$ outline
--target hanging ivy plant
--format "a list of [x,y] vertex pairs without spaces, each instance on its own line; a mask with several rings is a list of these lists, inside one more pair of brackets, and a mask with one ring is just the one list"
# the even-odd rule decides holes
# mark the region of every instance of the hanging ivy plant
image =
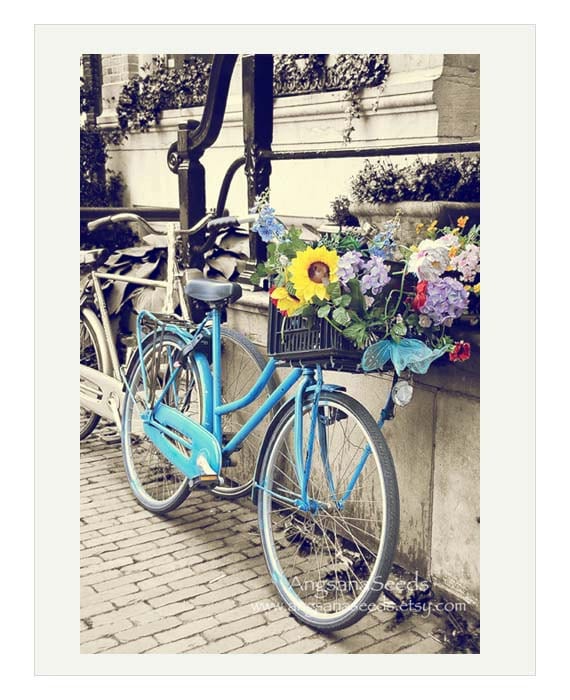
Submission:
[[[361,90],[366,87],[377,87],[381,90],[389,73],[388,54],[338,54],[333,64],[327,65],[327,54],[275,54],[274,60],[273,90],[276,98],[298,94],[308,94],[317,92],[345,90],[346,122],[343,131],[343,141],[349,142],[354,130],[353,121],[361,116]],[[153,57],[152,62],[143,67],[143,75],[132,78],[125,84],[118,98],[116,108],[119,126],[123,139],[130,132],[145,132],[160,123],[162,112],[169,109],[204,105],[206,97],[211,64],[198,54],[187,58],[181,68],[171,68],[164,57]]]
[[346,118],[343,136],[344,142],[350,142],[355,128],[352,121],[361,117],[362,110],[361,101],[361,92],[363,88],[378,86],[380,90],[384,84],[389,72],[388,54],[339,54],[333,68],[333,74],[338,86],[346,90],[345,95],[347,106],[345,110]]
[[116,109],[119,127],[124,136],[129,132],[147,132],[151,127],[159,124],[161,115],[164,110],[204,104],[206,96],[211,64],[197,55],[185,60],[181,68],[169,68],[165,58],[160,56],[154,57],[151,62],[142,67],[143,75],[132,78],[125,84],[118,98]]
[[276,97],[289,95],[338,90],[344,90],[346,122],[343,131],[343,141],[350,142],[355,128],[353,124],[354,119],[360,118],[362,113],[361,92],[365,87],[377,87],[381,90],[389,73],[388,54],[339,54],[331,65],[326,64],[327,54],[278,54],[274,60],[274,93]]

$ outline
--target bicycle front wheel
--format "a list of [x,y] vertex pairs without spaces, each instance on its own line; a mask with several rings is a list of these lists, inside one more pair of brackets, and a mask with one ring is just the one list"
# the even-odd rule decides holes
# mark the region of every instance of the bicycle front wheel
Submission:
[[[126,393],[123,409],[121,437],[124,463],[130,486],[137,500],[148,510],[155,513],[166,513],[180,506],[189,494],[188,478],[167,460],[144,432],[141,414],[145,409],[147,400],[157,399],[174,371],[174,362],[179,350],[185,348],[185,342],[174,333],[166,332],[161,338],[160,348],[156,347],[152,334],[143,344],[142,355],[149,386],[146,395],[143,380],[141,357],[138,353],[127,374],[127,383],[131,390]],[[174,407],[200,423],[202,416],[202,397],[200,380],[191,357],[185,367],[181,368],[162,402]],[[176,443],[180,450],[186,450],[181,443]]]
[[339,392],[322,391],[319,399],[313,436],[309,435],[314,398],[309,395],[303,404],[303,464],[311,451],[311,465],[307,488],[308,498],[304,505],[295,466],[295,404],[291,401],[275,417],[264,445],[260,473],[258,503],[260,534],[267,566],[281,598],[294,616],[302,622],[321,631],[334,631],[351,625],[372,609],[389,575],[397,542],[399,525],[399,495],[393,461],[380,429],[368,411],[354,399]]

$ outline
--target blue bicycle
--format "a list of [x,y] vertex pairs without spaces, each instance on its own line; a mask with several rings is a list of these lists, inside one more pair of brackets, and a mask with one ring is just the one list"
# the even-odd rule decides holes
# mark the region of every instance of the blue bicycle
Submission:
[[[219,487],[222,482],[231,487],[232,459],[247,438],[276,409],[258,453],[251,498],[257,504],[261,541],[269,573],[283,602],[298,620],[321,631],[333,631],[352,625],[370,610],[382,591],[390,571],[398,538],[399,520],[399,496],[393,461],[379,425],[363,406],[338,385],[325,382],[323,372],[326,362],[293,363],[290,372],[234,432],[224,431],[224,420],[248,407],[267,391],[281,362],[272,357],[243,397],[225,404],[223,396],[221,323],[225,305],[240,298],[242,291],[237,283],[193,279],[184,287],[187,295],[208,305],[209,310],[200,325],[192,327],[180,320],[143,311],[138,315],[137,350],[127,370],[125,400],[122,415],[122,450],[129,482],[137,500],[150,511],[163,514],[180,505],[194,486]],[[227,218],[208,223],[209,235],[214,235]],[[250,218],[231,220],[237,225]]]

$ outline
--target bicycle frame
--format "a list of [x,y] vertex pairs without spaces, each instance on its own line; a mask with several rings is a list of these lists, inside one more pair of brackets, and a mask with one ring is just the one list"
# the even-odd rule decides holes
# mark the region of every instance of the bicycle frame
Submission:
[[80,399],[83,407],[115,423],[120,429],[120,408],[123,402],[124,390],[124,381],[111,327],[110,317],[102,289],[101,282],[106,280],[136,284],[140,286],[166,289],[163,311],[168,314],[174,312],[174,292],[175,288],[180,302],[183,318],[190,319],[190,314],[181,279],[181,274],[176,263],[175,247],[176,243],[174,229],[169,229],[166,234],[167,242],[167,280],[158,280],[92,271],[90,277],[99,314],[92,323],[99,323],[103,333],[98,333],[101,344],[100,350],[105,356],[104,365],[109,366],[112,371],[108,374],[80,364],[80,380],[83,380],[83,387],[80,383]]
[[[314,512],[325,505],[308,497],[308,487],[312,466],[312,456],[315,437],[318,439],[327,482],[333,502],[341,509],[351,493],[370,454],[368,447],[356,466],[345,492],[337,498],[332,471],[328,458],[324,417],[320,415],[319,400],[322,390],[339,391],[343,387],[324,383],[320,366],[293,368],[288,375],[227,443],[223,445],[222,417],[249,405],[258,398],[270,380],[278,365],[274,358],[269,359],[267,365],[248,392],[241,398],[225,405],[222,400],[222,367],[221,312],[220,308],[213,308],[192,334],[172,324],[164,324],[162,329],[174,332],[183,340],[194,348],[201,337],[207,333],[211,334],[212,357],[212,369],[204,353],[193,351],[193,357],[203,390],[202,426],[188,418],[185,426],[178,422],[176,427],[185,436],[185,427],[192,433],[189,437],[201,447],[208,443],[201,431],[193,433],[202,427],[208,431],[221,449],[221,459],[217,465],[209,464],[219,474],[223,458],[227,459],[291,389],[298,384],[294,399],[295,403],[294,449],[296,474],[300,490],[300,499],[290,499],[280,494],[273,494],[279,499],[290,503],[301,510]],[[161,424],[160,413],[164,398],[179,374],[182,364],[175,365],[173,358],[169,358],[171,373],[156,400],[150,393],[146,366],[141,363],[144,392],[146,399],[146,410],[141,417],[157,432],[147,433],[153,442],[160,433],[173,437],[168,424]],[[313,395],[308,432],[307,456],[303,457],[303,406],[307,392]],[[142,323],[146,317],[158,322],[154,314],[142,310],[137,319],[137,338],[139,357],[143,356],[143,334]],[[179,459],[174,451],[170,450],[166,455],[174,465],[186,473],[186,455],[181,455]],[[253,487],[267,491],[266,485],[257,483]],[[169,412],[166,417],[169,422],[174,418]],[[386,407],[382,412],[384,419]]]

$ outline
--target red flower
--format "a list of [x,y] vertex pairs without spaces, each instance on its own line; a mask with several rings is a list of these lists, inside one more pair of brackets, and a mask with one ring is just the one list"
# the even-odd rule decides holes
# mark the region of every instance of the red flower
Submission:
[[428,282],[424,280],[419,282],[416,287],[416,295],[411,304],[413,310],[418,311],[425,305],[427,298],[427,288]]
[[275,299],[271,296],[273,292],[276,288],[275,286],[271,286],[269,289],[269,297],[272,304],[277,307],[278,301],[278,299]]
[[471,354],[470,348],[470,344],[468,342],[460,341],[456,343],[453,349],[449,354],[452,362],[460,361],[464,361],[469,359]]

